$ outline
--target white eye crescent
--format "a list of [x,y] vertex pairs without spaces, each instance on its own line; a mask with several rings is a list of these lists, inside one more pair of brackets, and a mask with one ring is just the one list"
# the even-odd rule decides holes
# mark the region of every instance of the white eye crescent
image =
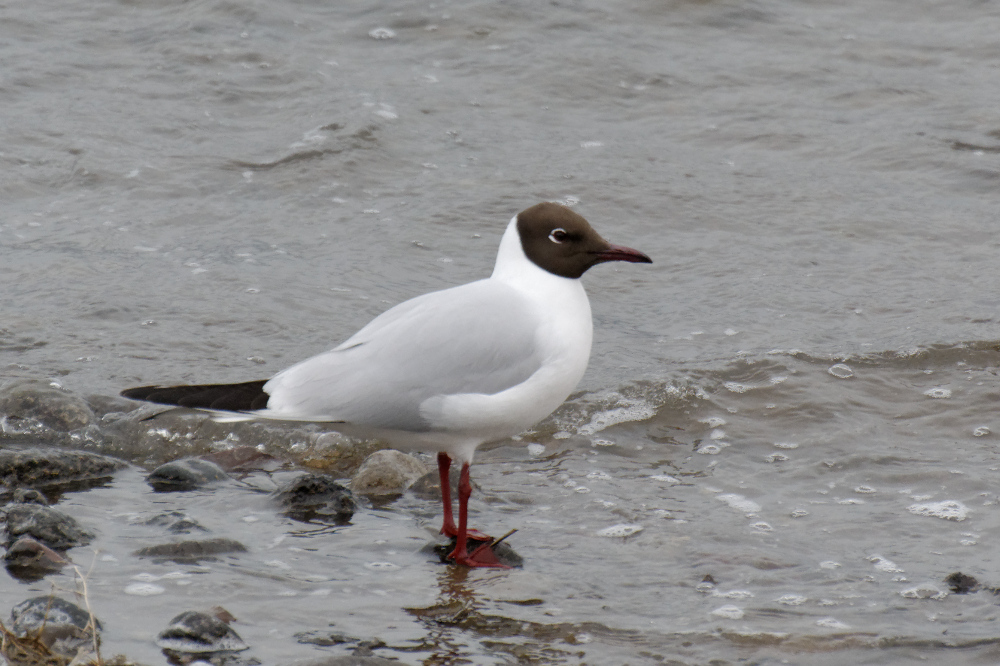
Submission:
[[569,238],[569,234],[565,230],[561,228],[556,228],[548,236],[549,240],[555,243],[560,244],[564,242]]

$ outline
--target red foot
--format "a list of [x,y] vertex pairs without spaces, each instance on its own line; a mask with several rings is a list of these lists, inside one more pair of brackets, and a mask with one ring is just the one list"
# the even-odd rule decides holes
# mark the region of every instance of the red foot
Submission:
[[448,559],[453,559],[455,563],[464,566],[475,568],[479,568],[483,567],[509,569],[511,567],[499,561],[492,549],[493,539],[489,538],[486,542],[476,548],[471,552],[466,553],[464,557],[457,552],[458,547],[448,555]]

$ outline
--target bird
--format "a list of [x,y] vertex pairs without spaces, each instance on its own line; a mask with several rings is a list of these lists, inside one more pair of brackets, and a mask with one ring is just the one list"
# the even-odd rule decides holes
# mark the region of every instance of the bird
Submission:
[[[589,362],[593,333],[591,306],[580,277],[593,266],[607,262],[653,263],[649,256],[637,250],[607,242],[574,210],[553,202],[541,202],[514,215],[501,238],[493,271],[488,278],[414,297],[385,311],[340,345],[291,366],[268,379],[238,383],[167,386],[153,385],[125,389],[122,397],[212,412],[217,421],[264,419],[323,423],[349,437],[382,440],[397,449],[436,452],[444,513],[441,533],[455,539],[455,546],[446,559],[467,567],[503,567],[490,547],[496,540],[468,527],[468,502],[471,495],[470,466],[477,446],[504,439],[527,430],[557,409],[577,386]],[[458,523],[454,520],[449,477],[452,461],[461,465],[458,488]]]

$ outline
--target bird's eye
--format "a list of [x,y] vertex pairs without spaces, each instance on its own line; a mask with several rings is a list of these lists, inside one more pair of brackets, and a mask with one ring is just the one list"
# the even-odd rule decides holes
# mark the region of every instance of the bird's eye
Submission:
[[560,244],[564,242],[569,239],[569,234],[565,230],[561,228],[557,228],[552,231],[548,237],[551,241],[555,243]]

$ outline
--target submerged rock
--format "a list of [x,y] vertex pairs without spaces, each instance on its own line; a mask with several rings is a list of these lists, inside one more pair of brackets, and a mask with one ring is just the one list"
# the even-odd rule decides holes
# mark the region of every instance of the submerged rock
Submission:
[[1000,588],[985,585],[972,576],[964,574],[960,572],[955,572],[945,577],[944,581],[952,593],[962,595],[977,592],[981,590],[994,594],[1000,594]]
[[282,666],[400,666],[401,662],[394,660],[373,656],[349,655],[342,655],[340,656],[332,656],[301,660],[292,662],[287,662]]
[[38,490],[27,488],[18,488],[13,491],[12,496],[11,503],[18,504],[36,504],[46,506],[50,504],[47,498]]
[[0,414],[5,415],[9,421],[22,421],[37,422],[47,428],[62,432],[67,432],[85,427],[95,421],[95,415],[86,401],[49,382],[32,380],[12,384],[0,391]]
[[[418,479],[409,487],[409,491],[422,499],[441,501],[441,488],[439,471],[435,469],[426,473]],[[460,478],[460,468],[456,465],[451,465],[449,477],[449,483],[453,500],[458,496],[458,486]],[[474,480],[470,480],[474,492],[479,491],[479,487]]]
[[295,519],[306,521],[314,519],[322,521],[347,522],[352,517],[356,507],[356,502],[351,492],[327,474],[307,473],[291,481],[272,493],[272,497],[285,508],[286,514]]
[[12,622],[11,631],[16,637],[36,636],[53,652],[59,655],[71,658],[82,648],[92,647],[96,632],[101,631],[101,623],[84,609],[60,598],[51,596],[43,596],[25,600],[13,608],[11,614]]
[[192,490],[211,484],[230,480],[229,476],[215,463],[197,458],[187,458],[167,463],[156,468],[147,477],[147,481],[157,492],[183,491]]
[[158,514],[142,521],[141,524],[152,526],[161,526],[165,527],[167,532],[174,534],[187,534],[193,531],[207,532],[209,530],[183,512],[177,511],[173,511],[165,513]]
[[68,560],[52,549],[29,536],[23,536],[10,546],[4,556],[4,560],[9,572],[15,577],[24,580],[36,580],[69,564]]
[[103,483],[118,471],[127,467],[127,463],[118,459],[85,451],[58,449],[29,448],[20,450],[0,449],[0,484],[13,488],[21,487],[34,488],[41,488],[79,484],[88,485]]
[[[490,546],[496,559],[502,564],[514,568],[523,568],[524,559],[506,542],[506,537],[502,537]],[[451,538],[447,543],[433,543],[428,546],[439,558],[442,563],[454,563],[448,557],[456,548],[456,538]],[[471,553],[489,541],[474,539],[470,537],[467,541],[466,553]]]
[[192,562],[224,554],[248,552],[246,546],[236,540],[225,538],[217,538],[201,540],[189,540],[173,543],[155,545],[140,549],[133,554],[139,557],[150,557],[161,558],[177,562]]
[[21,537],[27,535],[55,550],[67,550],[73,547],[88,544],[94,535],[81,527],[73,517],[50,507],[33,504],[15,504],[7,507],[5,517],[7,538],[6,543],[10,546]]
[[393,449],[385,449],[373,453],[365,459],[351,481],[350,488],[354,493],[373,496],[402,494],[415,482],[429,472],[429,468],[417,458]]
[[196,611],[186,611],[173,618],[167,628],[158,635],[156,645],[167,652],[178,654],[194,654],[201,655],[213,653],[242,651],[250,648],[230,626],[212,615]]

